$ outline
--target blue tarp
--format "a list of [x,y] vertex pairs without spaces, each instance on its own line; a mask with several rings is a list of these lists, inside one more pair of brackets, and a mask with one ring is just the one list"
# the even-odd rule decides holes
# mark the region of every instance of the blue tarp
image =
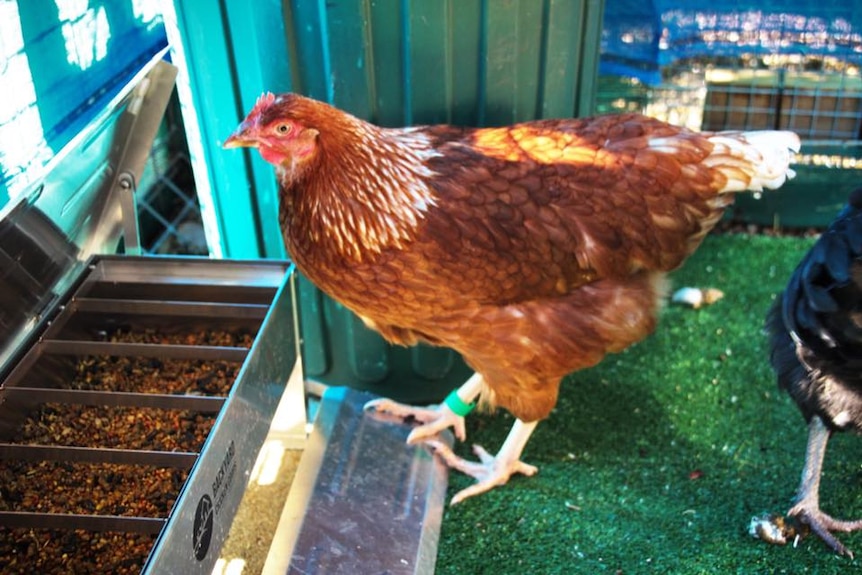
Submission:
[[854,63],[862,63],[862,3],[852,0],[802,0],[747,2],[711,0],[609,0],[606,4],[602,38],[601,73],[634,76],[649,84],[659,83],[661,69],[683,59],[701,57],[732,57],[747,54],[789,54],[831,56]]

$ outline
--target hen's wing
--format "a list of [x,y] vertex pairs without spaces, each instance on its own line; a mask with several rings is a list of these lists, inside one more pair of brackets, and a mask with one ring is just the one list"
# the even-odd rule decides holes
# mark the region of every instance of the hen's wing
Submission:
[[750,179],[751,161],[727,145],[729,138],[693,133],[637,114],[576,120],[534,122],[503,128],[463,130],[441,127],[426,129],[438,142],[439,155],[428,163],[435,175],[431,180],[440,201],[426,213],[425,227],[418,239],[440,281],[450,283],[488,303],[506,303],[561,295],[599,278],[621,278],[640,271],[668,271],[678,266],[695,248],[731,202],[732,195],[719,193],[723,188],[742,189],[735,180]]

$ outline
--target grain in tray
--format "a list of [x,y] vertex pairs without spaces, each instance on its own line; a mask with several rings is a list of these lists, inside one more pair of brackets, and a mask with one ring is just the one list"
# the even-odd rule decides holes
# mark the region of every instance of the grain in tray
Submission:
[[[0,460],[0,510],[119,515],[167,518],[189,470],[143,466],[42,461],[29,462]],[[218,414],[165,409],[44,404],[32,412],[11,442],[29,444],[174,451],[199,451]],[[0,528],[0,573],[140,573],[155,540],[155,535],[67,530]],[[227,396],[241,365],[236,362],[105,356],[79,357],[69,388],[127,392]],[[104,334],[108,341],[173,345],[211,345],[249,348],[255,335],[216,330],[166,334],[150,329]]]

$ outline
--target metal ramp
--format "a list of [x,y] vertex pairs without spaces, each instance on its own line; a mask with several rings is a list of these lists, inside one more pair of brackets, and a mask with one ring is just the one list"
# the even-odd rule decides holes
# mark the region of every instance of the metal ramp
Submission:
[[[445,500],[448,469],[423,446],[409,446],[404,442],[411,428],[405,424],[382,420],[377,416],[363,411],[363,407],[374,395],[341,387],[333,387],[326,390],[283,511],[263,571],[264,575],[324,573],[329,574],[430,574],[434,572],[437,545]],[[451,433],[445,439],[451,443]]]

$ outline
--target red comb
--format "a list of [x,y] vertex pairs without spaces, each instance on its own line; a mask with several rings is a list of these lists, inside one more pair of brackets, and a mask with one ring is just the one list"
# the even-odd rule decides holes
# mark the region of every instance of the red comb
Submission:
[[274,103],[275,99],[275,95],[270,92],[266,92],[260,96],[257,100],[255,105],[249,114],[249,116],[255,116],[260,114],[264,110]]

